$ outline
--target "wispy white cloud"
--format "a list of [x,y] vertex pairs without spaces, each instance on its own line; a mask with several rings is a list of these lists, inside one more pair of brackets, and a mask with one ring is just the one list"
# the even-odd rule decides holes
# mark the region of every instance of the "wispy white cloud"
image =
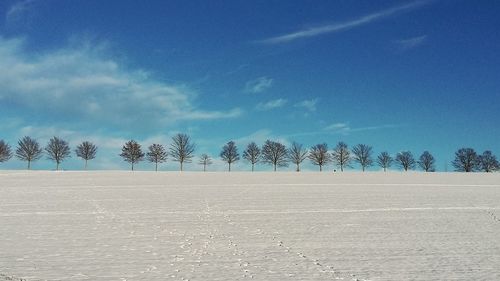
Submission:
[[415,48],[421,45],[426,42],[427,38],[427,35],[421,35],[423,36],[419,36],[405,39],[397,40],[395,42],[400,49],[403,50],[407,50]]
[[253,80],[246,82],[245,87],[245,92],[254,93],[259,93],[264,91],[272,87],[273,83],[273,79],[264,76]]
[[31,10],[34,7],[37,0],[23,0],[25,1],[20,1],[12,5],[8,10],[5,16],[6,18],[6,22],[9,23],[13,22],[18,20]]
[[115,126],[140,129],[148,125],[167,126],[182,120],[208,120],[239,117],[243,112],[239,107],[226,110],[204,110],[195,105],[197,94],[189,86],[182,84],[168,84],[153,77],[147,71],[128,69],[113,60],[106,58],[101,50],[87,47],[79,48],[65,48],[35,56],[29,55],[24,51],[24,41],[17,39],[6,40],[0,37],[0,100],[7,100],[20,108],[37,111],[42,117],[56,119],[62,115],[66,119],[94,123],[98,126]]
[[272,100],[264,103],[258,103],[256,107],[256,109],[262,111],[266,111],[282,107],[287,103],[287,100],[281,98],[279,99]]
[[324,131],[346,135],[347,135],[354,132],[371,131],[385,129],[396,128],[401,126],[398,125],[390,124],[386,124],[373,126],[361,127],[353,128],[348,125],[350,124],[344,123],[334,123],[330,125],[325,127]]
[[398,6],[396,6],[377,12],[360,17],[352,20],[339,23],[320,26],[304,29],[258,41],[258,42],[268,44],[274,44],[285,43],[304,38],[312,37],[330,33],[339,32],[380,20],[396,14],[412,10],[420,7],[429,2],[424,0],[422,1],[417,1]]
[[315,99],[305,100],[302,101],[295,104],[294,106],[299,108],[303,108],[311,112],[312,112],[316,111],[316,107],[318,100],[316,97]]

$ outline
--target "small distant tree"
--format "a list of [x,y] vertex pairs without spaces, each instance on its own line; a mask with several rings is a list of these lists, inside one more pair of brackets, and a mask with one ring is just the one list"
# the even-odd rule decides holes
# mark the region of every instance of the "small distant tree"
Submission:
[[317,144],[313,146],[310,148],[308,157],[310,160],[312,164],[319,166],[319,171],[322,171],[322,167],[327,164],[331,161],[331,157],[329,153],[328,152],[328,147],[326,143],[321,143],[323,144]]
[[418,165],[426,172],[434,172],[435,170],[435,159],[431,153],[425,150],[419,158]]
[[37,141],[28,136],[26,136],[22,139],[18,141],[18,146],[16,150],[16,156],[19,160],[28,162],[27,170],[31,169],[31,162],[35,161],[41,158],[42,156],[42,149]]
[[8,161],[12,156],[12,154],[10,146],[2,140],[0,140],[0,163]]
[[452,162],[453,167],[458,171],[467,172],[472,172],[480,168],[480,161],[479,157],[473,148],[462,148],[455,152],[455,158]]
[[180,163],[180,171],[183,171],[183,163],[191,163],[193,157],[193,153],[195,149],[195,145],[191,141],[190,137],[185,134],[178,134],[172,137],[172,143],[170,147],[170,154],[173,160]]
[[53,161],[56,162],[56,170],[59,170],[59,167],[60,163],[70,156],[71,151],[67,141],[64,140],[54,136],[54,137],[50,139],[45,149],[47,156],[48,159]]
[[299,172],[300,170],[300,165],[308,156],[308,152],[302,145],[295,142],[293,142],[291,146],[288,150],[288,157],[290,161],[291,162],[296,165],[296,171]]
[[203,165],[203,169],[204,173],[206,171],[206,167],[212,164],[212,160],[210,156],[206,154],[202,154],[198,163],[201,165]]
[[395,160],[398,165],[406,171],[413,169],[415,166],[416,162],[411,152],[409,151],[402,151],[404,152],[397,153]]
[[243,158],[252,164],[252,172],[254,171],[254,167],[257,162],[259,162],[261,154],[261,150],[260,149],[255,143],[256,142],[251,142],[247,147],[243,153]]
[[392,164],[393,160],[389,153],[387,152],[384,152],[380,153],[376,160],[378,165],[384,169],[384,173]]
[[122,148],[122,152],[120,155],[124,160],[125,161],[130,163],[131,165],[131,169],[133,172],[134,168],[134,164],[138,163],[144,159],[144,153],[142,152],[141,145],[136,142],[137,141],[131,140],[127,142],[126,142],[124,146]]
[[480,168],[482,171],[487,172],[493,172],[499,169],[500,167],[499,163],[495,155],[493,155],[491,151],[488,150],[483,152],[483,154],[479,156]]
[[84,160],[85,160],[84,168],[87,169],[87,166],[88,160],[91,160],[95,158],[97,151],[97,146],[92,143],[88,141],[85,141],[80,144],[79,144],[75,150],[76,155]]
[[226,162],[228,163],[228,170],[230,173],[231,169],[231,164],[239,160],[240,159],[238,151],[237,152],[237,147],[233,141],[229,141],[226,145],[224,145],[220,154],[221,159]]
[[347,167],[351,159],[347,144],[343,142],[339,142],[332,153],[332,159],[335,164],[343,171],[345,166],[346,167]]
[[158,163],[162,163],[166,162],[168,156],[166,151],[162,144],[153,144],[148,147],[147,158],[147,160],[152,163],[155,163],[155,171],[158,171]]
[[281,143],[269,140],[266,140],[262,148],[262,160],[264,163],[273,165],[274,171],[276,171],[278,166],[280,167],[284,167],[288,166],[287,157],[287,150],[285,146]]
[[362,171],[365,171],[365,169],[373,164],[372,153],[372,147],[368,145],[363,144],[359,144],[355,146],[354,146],[352,150],[353,156],[353,160],[358,163],[359,163],[362,169]]

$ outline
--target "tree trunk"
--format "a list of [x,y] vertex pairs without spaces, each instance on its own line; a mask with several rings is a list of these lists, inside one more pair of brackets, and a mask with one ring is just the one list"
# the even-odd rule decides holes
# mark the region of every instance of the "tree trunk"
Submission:
[[319,169],[321,173],[322,171],[322,165],[319,165]]
[[300,167],[298,163],[296,165],[296,172],[299,172],[300,171]]
[[29,171],[31,168],[31,162],[32,161],[28,160],[28,167],[27,167]]
[[131,166],[131,170],[134,171],[134,163],[132,161]]
[[181,160],[180,165],[180,170],[182,173],[183,169],[183,163]]
[[274,172],[276,172],[276,166],[278,165],[274,164]]
[[203,171],[206,172],[206,163],[204,163],[203,168],[204,166]]
[[254,172],[254,163],[252,163],[252,172]]
[[59,169],[59,162],[56,162],[56,171],[60,170]]
[[84,169],[87,170],[87,164],[88,160],[86,158],[85,162]]
[[231,163],[229,161],[228,165],[229,163],[229,168],[228,170],[230,173],[231,169]]
[[365,172],[365,168],[366,167],[362,166],[362,171]]

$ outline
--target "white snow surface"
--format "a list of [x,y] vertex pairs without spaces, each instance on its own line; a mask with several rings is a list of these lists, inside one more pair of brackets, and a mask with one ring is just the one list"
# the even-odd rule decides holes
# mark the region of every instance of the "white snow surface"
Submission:
[[469,280],[500,280],[500,174],[430,173],[361,173],[223,172],[213,173],[191,172],[99,172],[3,171],[0,176],[0,280],[171,280]]

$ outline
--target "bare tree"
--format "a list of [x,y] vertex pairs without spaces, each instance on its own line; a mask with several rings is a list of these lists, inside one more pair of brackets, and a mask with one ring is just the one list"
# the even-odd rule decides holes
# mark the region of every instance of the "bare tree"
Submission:
[[2,140],[0,140],[0,163],[8,161],[12,156],[12,154],[10,146]]
[[317,144],[313,146],[310,148],[308,157],[312,163],[313,164],[319,166],[319,171],[322,171],[322,167],[327,164],[331,161],[331,157],[329,153],[328,152],[328,147],[326,143],[321,143],[323,144]]
[[398,165],[406,171],[413,169],[415,166],[416,162],[411,152],[409,151],[402,151],[404,152],[397,153],[395,160]]
[[173,142],[170,147],[170,154],[173,160],[180,163],[180,171],[183,171],[183,163],[190,163],[193,157],[193,153],[195,149],[195,145],[191,141],[189,136],[185,134],[177,134],[171,138]]
[[54,137],[50,139],[45,149],[47,156],[48,159],[53,161],[56,162],[56,170],[59,170],[59,166],[62,161],[70,156],[71,151],[67,141],[64,140],[54,136]]
[[203,170],[205,173],[207,166],[212,164],[212,160],[210,156],[206,154],[202,154],[198,163],[201,165],[203,165]]
[[220,154],[221,159],[224,161],[228,163],[228,170],[230,173],[231,169],[231,164],[239,160],[240,159],[239,154],[237,150],[237,148],[234,142],[233,141],[229,141],[226,145],[224,145]]
[[300,164],[306,159],[308,155],[308,151],[300,144],[293,142],[291,146],[288,150],[288,157],[290,161],[296,165],[296,171],[299,172],[300,170]]
[[392,164],[393,160],[389,153],[387,152],[382,152],[377,158],[377,164],[384,169],[384,173]]
[[348,166],[349,163],[351,159],[347,144],[343,142],[339,142],[332,153],[332,159],[335,164],[340,167],[341,171],[343,171],[344,167]]
[[144,153],[142,152],[141,145],[136,142],[137,141],[131,140],[130,139],[122,148],[122,152],[120,155],[124,160],[125,161],[131,163],[131,169],[133,172],[134,168],[134,164],[138,163],[144,159]]
[[166,151],[162,144],[153,144],[148,147],[147,158],[147,160],[152,163],[155,163],[155,171],[158,171],[158,163],[162,163],[166,162],[168,156]]
[[365,169],[373,164],[372,153],[372,147],[368,145],[363,144],[359,144],[355,146],[352,148],[353,158],[354,161],[359,163],[362,168],[362,171],[365,171]]
[[281,143],[269,140],[266,141],[262,148],[262,160],[264,163],[273,165],[275,172],[278,166],[280,167],[284,167],[288,166],[287,157],[287,150],[285,146]]
[[488,150],[483,152],[483,154],[479,156],[480,167],[482,171],[487,172],[493,172],[499,169],[500,167],[499,163],[495,155],[493,155],[491,151]]
[[434,172],[435,170],[435,159],[431,153],[425,150],[419,158],[418,165],[426,172]]
[[260,158],[261,152],[260,148],[254,143],[256,142],[251,142],[243,153],[243,158],[250,162],[252,165],[252,171],[254,171],[254,167],[257,162],[259,162]]
[[86,171],[87,168],[87,164],[88,160],[91,160],[95,158],[97,151],[97,146],[92,143],[88,141],[85,141],[80,144],[79,144],[75,150],[76,155],[86,161],[84,167]]
[[35,161],[41,158],[42,156],[42,149],[41,149],[39,144],[36,140],[29,137],[30,136],[25,136],[24,138],[18,141],[18,146],[16,150],[16,156],[19,160],[28,162],[28,170],[31,169],[31,162]]
[[471,148],[462,148],[455,152],[455,158],[452,162],[453,167],[458,171],[468,172],[472,172],[480,168],[480,163],[479,158],[476,152]]

